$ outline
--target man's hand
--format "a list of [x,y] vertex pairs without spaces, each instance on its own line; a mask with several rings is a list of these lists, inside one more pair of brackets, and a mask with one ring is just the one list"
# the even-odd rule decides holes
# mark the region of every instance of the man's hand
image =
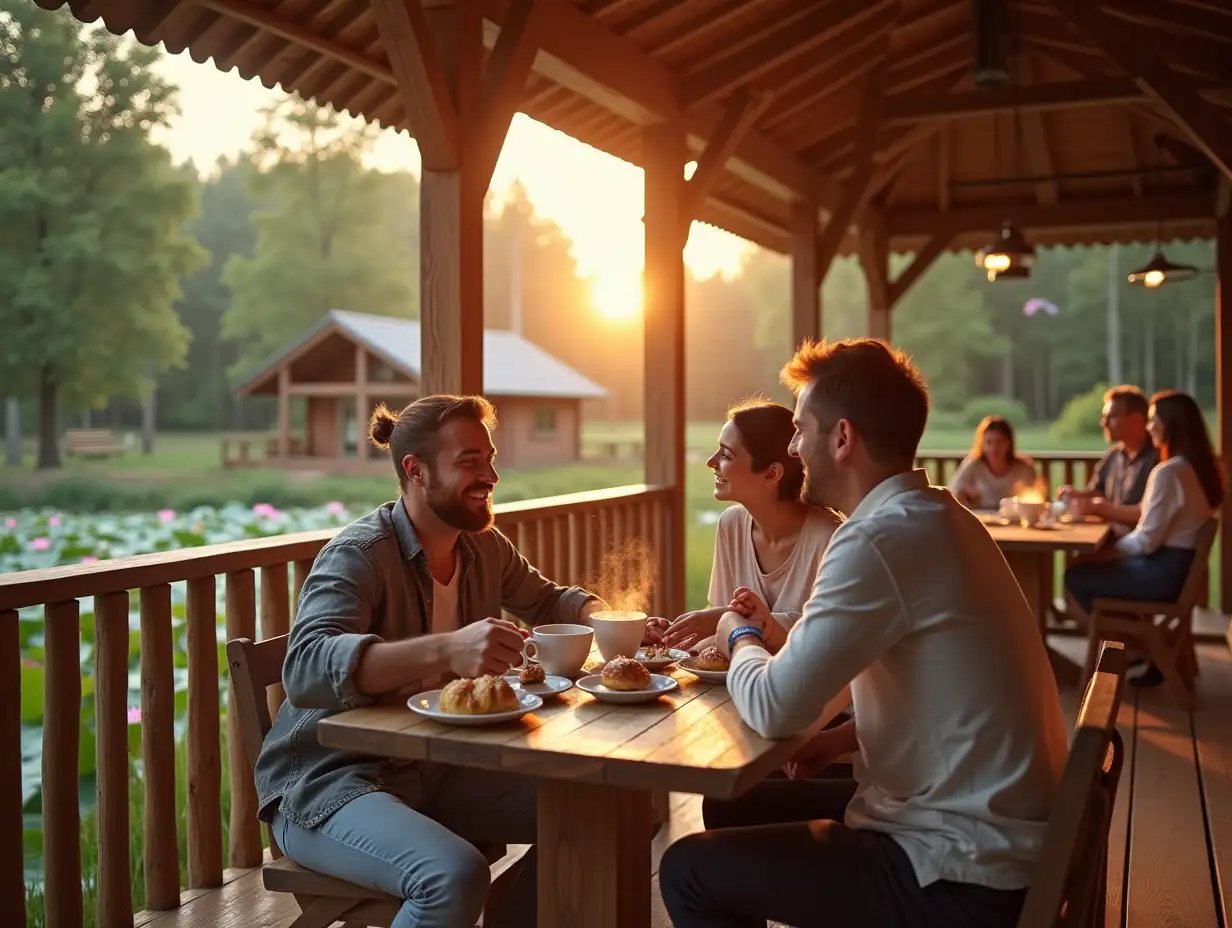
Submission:
[[488,617],[449,634],[448,666],[451,671],[461,677],[472,678],[487,674],[498,675],[505,673],[511,667],[521,662],[524,633],[513,623],[507,620]]
[[832,764],[840,757],[858,748],[858,743],[855,738],[855,724],[853,720],[834,728],[824,729],[818,733],[803,746],[783,768],[784,772],[789,779],[798,780],[808,779],[819,771]]
[[714,634],[720,618],[725,610],[721,608],[712,608],[684,613],[667,627],[662,636],[662,643],[668,647],[688,650],[701,640]]
[[[715,646],[726,656],[730,659],[729,637],[736,628],[749,627],[757,628],[762,634],[764,646],[768,627],[755,612],[752,616],[747,616],[735,611],[726,611],[718,623],[715,635]],[[763,603],[764,622],[770,624],[774,621],[765,609]]]

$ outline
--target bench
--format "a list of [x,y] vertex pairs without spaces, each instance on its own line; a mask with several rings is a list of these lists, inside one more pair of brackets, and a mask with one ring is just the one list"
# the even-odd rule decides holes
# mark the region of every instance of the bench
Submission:
[[[284,856],[278,847],[271,829],[267,829],[272,859],[262,866],[263,885],[267,891],[293,895],[302,913],[293,923],[293,928],[325,928],[341,920],[347,928],[363,926],[389,926],[404,901],[396,897],[301,867]],[[286,655],[288,636],[283,635],[258,642],[243,637],[228,642],[226,650],[241,732],[250,764],[254,764],[282,698],[281,674]],[[479,847],[491,866],[491,883],[483,920],[484,926],[491,923],[491,915],[517,876],[522,855],[501,844]]]
[[115,439],[111,432],[105,429],[68,429],[65,434],[65,456],[98,457],[106,457],[123,454],[125,449]]

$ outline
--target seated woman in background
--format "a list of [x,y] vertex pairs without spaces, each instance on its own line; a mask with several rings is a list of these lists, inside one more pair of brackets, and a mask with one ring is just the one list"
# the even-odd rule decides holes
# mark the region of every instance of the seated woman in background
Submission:
[[698,650],[710,644],[719,620],[739,588],[745,587],[763,598],[777,622],[766,646],[776,652],[810,596],[823,554],[839,521],[834,512],[809,506],[799,499],[804,476],[802,462],[788,452],[795,431],[792,411],[778,404],[757,400],[731,408],[719,436],[719,447],[706,463],[714,473],[714,498],[733,504],[719,516],[708,599],[711,607],[682,615],[672,622],[656,619],[662,643],[671,647]]
[[[1215,455],[1200,408],[1191,395],[1166,390],[1152,397],[1148,428],[1160,452],[1160,463],[1149,473],[1142,504],[1142,513],[1135,529],[1095,554],[1078,560],[1065,572],[1066,589],[1084,612],[1089,614],[1096,597],[1113,597],[1126,600],[1172,602],[1179,596],[1192,566],[1198,531],[1218,510],[1225,495],[1225,474]],[[1151,664],[1144,673],[1131,681],[1147,687],[1162,682],[1162,673]]]
[[1037,485],[1038,477],[1030,461],[1016,454],[1014,432],[1009,422],[1001,416],[986,416],[977,428],[972,451],[961,463],[950,483],[950,489],[958,500],[971,509],[997,510],[1002,499],[1014,496],[1017,491]]

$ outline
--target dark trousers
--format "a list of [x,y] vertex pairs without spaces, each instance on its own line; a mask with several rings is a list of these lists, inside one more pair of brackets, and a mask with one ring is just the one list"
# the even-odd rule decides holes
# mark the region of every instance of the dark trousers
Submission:
[[1149,555],[1076,563],[1065,572],[1065,586],[1081,608],[1089,615],[1095,598],[1106,597],[1145,602],[1170,602],[1179,597],[1192,565],[1195,552],[1191,549],[1163,547]]
[[891,837],[870,831],[848,829],[841,821],[856,787],[853,780],[817,779],[801,781],[768,778],[739,800],[707,806],[707,831],[681,839],[668,848],[662,860],[659,877],[664,902],[675,928],[764,928],[767,919],[802,928],[1010,928],[1016,925],[1026,890],[1008,891],[942,880],[921,889],[907,855]]

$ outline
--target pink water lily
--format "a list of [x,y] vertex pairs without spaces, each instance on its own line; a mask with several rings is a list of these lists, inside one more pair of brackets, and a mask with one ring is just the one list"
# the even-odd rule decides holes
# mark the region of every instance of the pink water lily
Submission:
[[346,511],[346,507],[342,502],[336,501],[330,501],[325,507],[328,513],[332,515],[343,515]]
[[129,707],[127,711],[127,723],[131,725],[134,724],[140,724],[142,717],[140,707]]
[[39,537],[32,540],[31,545],[32,549],[36,551],[44,551],[50,548],[51,544],[48,538],[44,537]]
[[53,514],[49,517],[48,522],[49,526],[53,527],[59,527],[61,523],[61,516]]
[[267,503],[257,503],[252,508],[253,514],[259,517],[273,519],[278,519],[281,515],[279,510],[271,504]]
[[162,509],[157,512],[157,517],[161,523],[166,523],[173,521],[176,516],[175,510],[169,509]]
[[17,527],[17,519],[10,517],[5,519],[6,528],[13,529]]
[[80,560],[82,564],[91,564],[96,563],[100,560],[97,556],[91,555],[83,555]]

